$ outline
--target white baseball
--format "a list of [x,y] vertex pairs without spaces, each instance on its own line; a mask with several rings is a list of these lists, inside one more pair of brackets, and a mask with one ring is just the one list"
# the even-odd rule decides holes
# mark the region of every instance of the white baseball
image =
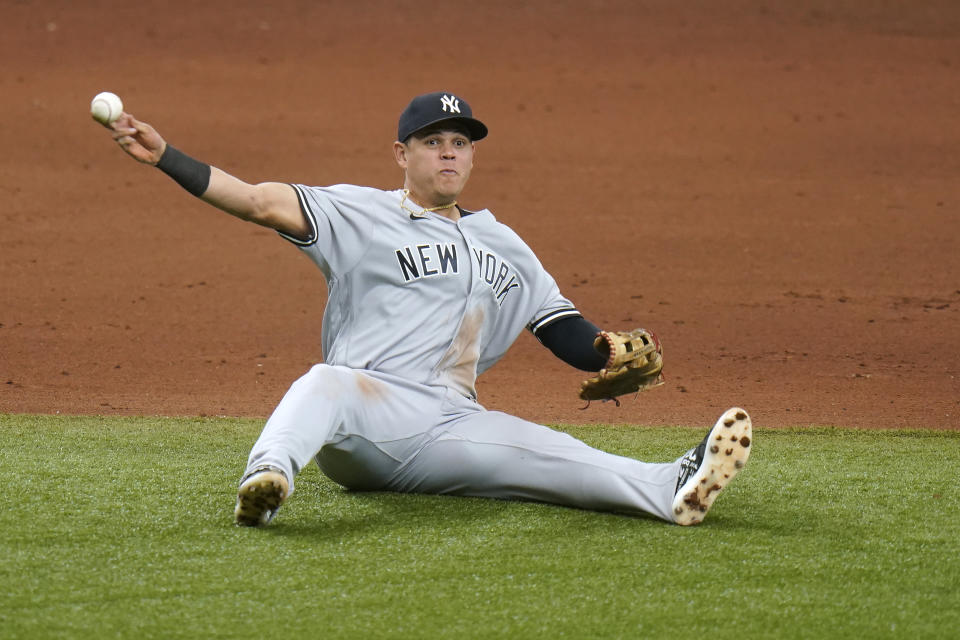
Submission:
[[91,114],[94,119],[102,124],[106,125],[110,124],[119,118],[123,111],[123,105],[121,99],[115,94],[111,92],[101,92],[94,97],[91,103]]

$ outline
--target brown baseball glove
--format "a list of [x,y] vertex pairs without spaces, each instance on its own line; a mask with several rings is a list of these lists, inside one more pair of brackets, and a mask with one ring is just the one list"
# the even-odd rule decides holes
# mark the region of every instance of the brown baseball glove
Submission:
[[663,368],[662,347],[658,338],[651,332],[639,328],[628,332],[613,332],[601,331],[594,340],[594,347],[599,353],[608,355],[606,366],[594,377],[582,382],[579,397],[585,400],[616,400],[617,396],[646,390],[663,384],[662,366]]

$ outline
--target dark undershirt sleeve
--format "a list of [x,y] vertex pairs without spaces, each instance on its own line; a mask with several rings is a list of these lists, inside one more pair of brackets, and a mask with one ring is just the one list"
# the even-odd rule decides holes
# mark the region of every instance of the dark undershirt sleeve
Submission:
[[586,371],[598,371],[603,368],[607,360],[607,356],[599,353],[593,348],[593,341],[600,330],[589,321],[580,316],[563,318],[538,329],[535,334],[539,341],[553,352],[557,357],[574,367]]

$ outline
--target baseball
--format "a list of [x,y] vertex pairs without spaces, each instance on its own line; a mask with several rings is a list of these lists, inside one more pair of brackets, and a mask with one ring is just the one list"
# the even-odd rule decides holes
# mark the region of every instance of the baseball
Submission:
[[123,105],[121,100],[116,94],[109,92],[101,92],[94,97],[91,103],[91,114],[94,119],[104,125],[109,125],[120,117],[123,111]]

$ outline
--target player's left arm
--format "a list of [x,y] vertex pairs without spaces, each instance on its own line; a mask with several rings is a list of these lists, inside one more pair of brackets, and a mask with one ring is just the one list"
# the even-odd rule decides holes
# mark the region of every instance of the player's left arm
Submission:
[[554,280],[541,268],[540,284],[545,287],[546,293],[535,317],[528,326],[535,336],[559,358],[574,367],[586,371],[596,371],[597,375],[581,382],[580,398],[588,401],[596,399],[615,399],[621,395],[652,388],[663,384],[663,351],[660,341],[653,333],[640,328],[629,331],[602,331],[582,316],[567,299],[563,298]]
[[586,371],[597,371],[603,368],[607,361],[607,356],[599,352],[594,346],[594,342],[601,330],[595,325],[581,316],[568,316],[560,319],[537,329],[534,334],[540,342],[559,358],[568,364],[578,369]]

